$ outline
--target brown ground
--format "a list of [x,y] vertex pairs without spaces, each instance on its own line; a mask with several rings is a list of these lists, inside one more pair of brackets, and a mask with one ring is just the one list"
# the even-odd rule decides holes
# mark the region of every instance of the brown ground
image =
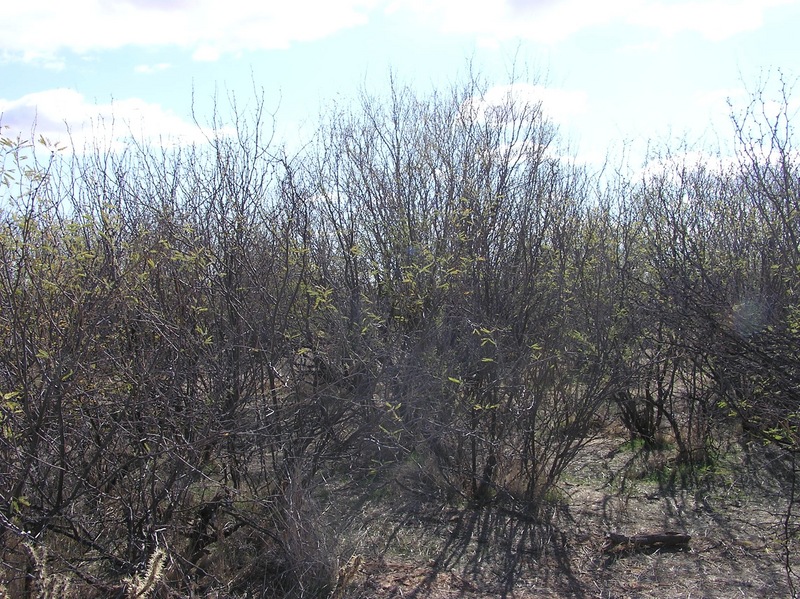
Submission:
[[[552,526],[546,527],[501,509],[431,508],[435,504],[406,493],[404,507],[389,515],[377,508],[363,507],[358,539],[353,543],[360,562],[342,596],[359,598],[537,598],[560,597],[647,598],[792,597],[786,576],[782,520],[787,504],[787,472],[778,452],[757,445],[725,447],[714,469],[699,472],[692,480],[680,480],[687,472],[675,465],[670,450],[646,453],[625,448],[623,438],[603,438],[588,444],[570,469],[560,486]],[[603,549],[605,532],[628,534],[676,531],[693,535],[688,549],[607,553]],[[790,563],[800,573],[797,556],[792,554]]]

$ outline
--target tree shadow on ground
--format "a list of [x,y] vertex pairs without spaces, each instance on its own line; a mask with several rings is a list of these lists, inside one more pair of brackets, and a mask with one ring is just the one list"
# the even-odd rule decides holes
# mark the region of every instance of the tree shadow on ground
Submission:
[[429,575],[418,583],[410,596],[426,597],[438,576],[455,571],[472,583],[456,596],[469,595],[469,588],[480,588],[498,597],[512,597],[520,584],[527,586],[535,576],[538,587],[557,588],[573,597],[585,597],[583,587],[573,571],[568,555],[566,536],[548,523],[552,518],[552,513],[538,519],[505,506],[492,505],[480,507],[472,506],[449,512],[440,517],[435,532],[442,541],[437,554],[431,562]]

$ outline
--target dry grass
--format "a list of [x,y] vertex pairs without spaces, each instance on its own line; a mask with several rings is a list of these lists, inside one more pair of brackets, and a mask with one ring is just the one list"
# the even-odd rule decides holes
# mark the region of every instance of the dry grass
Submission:
[[[547,526],[501,506],[476,510],[466,505],[443,508],[420,495],[396,493],[393,511],[388,511],[385,498],[361,508],[363,517],[356,529],[361,536],[358,549],[365,559],[348,587],[348,595],[357,599],[415,597],[481,599],[491,597],[655,597],[791,597],[784,565],[781,518],[786,507],[785,466],[779,454],[759,445],[743,446],[731,442],[713,466],[692,470],[680,464],[671,448],[649,452],[625,446],[625,438],[608,436],[588,444],[568,471],[549,510],[553,522]],[[604,534],[610,531],[631,534],[676,530],[693,536],[688,550],[639,551],[608,554],[603,551]],[[800,570],[800,560],[792,554],[789,561]]]
[[[282,509],[261,523],[276,535],[272,546],[260,544],[241,531],[211,543],[192,583],[173,578],[176,562],[172,552],[156,549],[143,571],[106,590],[119,596],[142,597],[214,596],[224,598],[287,596],[344,599],[402,598],[577,597],[663,598],[678,597],[789,597],[781,522],[787,505],[787,472],[784,456],[766,446],[738,444],[733,437],[710,467],[691,469],[680,462],[669,443],[654,452],[628,444],[614,431],[608,431],[581,451],[545,504],[528,511],[525,505],[508,501],[478,508],[458,496],[447,501],[429,462],[419,459],[377,470],[371,478],[332,482],[311,492],[290,481],[284,490]],[[1,582],[0,596],[74,597],[89,596],[87,586],[64,575],[43,550],[20,542],[13,553],[6,546],[6,566],[17,564],[18,580]],[[603,552],[604,534],[611,531],[626,534],[675,531],[692,535],[688,550]],[[788,562],[800,572],[800,560],[792,553]],[[176,594],[176,588],[188,589],[189,595]]]

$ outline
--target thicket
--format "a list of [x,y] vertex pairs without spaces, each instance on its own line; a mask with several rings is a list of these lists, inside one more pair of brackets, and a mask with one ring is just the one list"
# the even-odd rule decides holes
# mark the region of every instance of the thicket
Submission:
[[[487,86],[476,78],[460,86],[423,95],[395,83],[386,98],[362,94],[352,105],[331,107],[308,146],[292,156],[274,141],[263,103],[244,115],[233,110],[233,133],[211,135],[206,144],[161,148],[132,140],[123,148],[43,155],[34,146],[4,136],[0,228],[0,502],[2,585],[12,596],[201,594],[322,597],[336,594],[338,547],[322,512],[364,482],[411,463],[429,500],[481,507],[503,505],[528,518],[546,518],[547,501],[572,457],[611,418],[619,418],[633,438],[655,446],[667,434],[688,466],[713,461],[718,433],[733,422],[795,455],[800,377],[800,185],[787,92],[776,112],[760,95],[733,122],[734,157],[700,164],[666,152],[635,177],[606,172],[599,176],[559,153],[557,131],[538,105],[510,92],[500,101],[486,101]],[[786,542],[795,529],[789,511]]]

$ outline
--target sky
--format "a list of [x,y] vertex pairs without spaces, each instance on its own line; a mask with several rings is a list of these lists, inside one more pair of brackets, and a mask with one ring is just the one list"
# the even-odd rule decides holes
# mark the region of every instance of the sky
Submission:
[[0,20],[0,121],[7,133],[33,130],[52,139],[66,139],[66,125],[76,146],[98,136],[132,133],[154,140],[202,141],[201,127],[209,124],[214,100],[224,108],[232,95],[242,107],[254,102],[254,89],[263,90],[268,109],[277,111],[278,138],[291,140],[312,134],[324,106],[354,98],[361,89],[377,94],[385,93],[391,71],[399,82],[425,89],[463,82],[470,63],[493,85],[507,86],[512,65],[528,70],[532,92],[539,95],[546,113],[558,125],[562,140],[581,161],[596,164],[620,149],[684,139],[692,143],[731,136],[728,101],[743,108],[751,91],[780,72],[791,82],[800,76],[800,0],[367,0],[29,0],[7,2]]

